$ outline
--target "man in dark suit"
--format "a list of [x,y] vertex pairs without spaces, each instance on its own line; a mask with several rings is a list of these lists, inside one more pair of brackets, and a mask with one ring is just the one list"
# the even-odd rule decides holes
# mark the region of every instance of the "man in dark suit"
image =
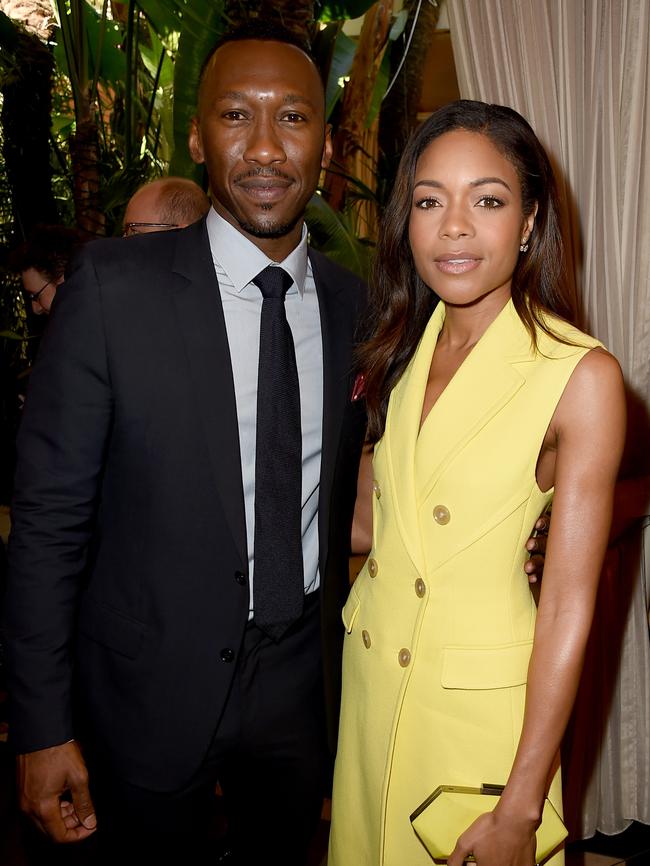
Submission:
[[[302,214],[332,153],[321,81],[310,56],[285,33],[245,31],[223,41],[204,67],[189,145],[194,159],[207,167],[214,203],[207,218],[185,229],[93,244],[83,251],[59,295],[31,381],[21,429],[10,554],[11,574],[5,617],[12,695],[11,738],[17,752],[21,805],[54,841],[80,841],[95,832],[111,862],[199,862],[210,798],[218,781],[226,797],[237,863],[302,864],[319,814],[328,764],[323,693],[335,721],[339,671],[340,609],[346,590],[347,547],[364,413],[352,399],[352,345],[362,297],[360,281],[308,247]],[[284,306],[293,337],[300,390],[301,450],[299,605],[277,629],[273,612],[285,599],[258,600],[257,521],[285,519],[281,477],[259,503],[255,496],[261,456],[283,444],[256,441],[258,355],[262,302],[258,276],[279,263],[288,276]],[[285,594],[285,551],[278,551],[277,579]]]

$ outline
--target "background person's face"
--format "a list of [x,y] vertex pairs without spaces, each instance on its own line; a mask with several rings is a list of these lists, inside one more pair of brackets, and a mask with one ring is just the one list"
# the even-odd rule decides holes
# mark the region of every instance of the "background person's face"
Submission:
[[331,141],[325,124],[323,91],[317,70],[301,50],[285,43],[248,40],[225,44],[215,54],[206,72],[200,93],[198,114],[190,134],[190,150],[195,161],[206,165],[216,210],[264,249],[267,241],[285,237],[288,253],[300,238],[300,222],[307,204],[316,188],[321,168],[328,166],[331,155]]
[[50,280],[48,276],[42,272],[32,267],[22,271],[21,276],[24,290],[32,306],[32,309],[35,315],[49,314],[56,290],[62,279],[54,280]]

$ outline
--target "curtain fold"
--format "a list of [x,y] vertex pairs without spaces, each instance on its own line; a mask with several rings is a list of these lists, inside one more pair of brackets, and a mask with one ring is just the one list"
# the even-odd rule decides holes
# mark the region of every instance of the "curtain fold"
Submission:
[[[625,472],[640,475],[650,470],[650,109],[650,2],[637,0],[447,0],[450,28],[461,96],[512,106],[529,120],[554,161],[565,206],[563,214],[568,266],[584,326],[604,342],[621,363],[629,392],[631,438]],[[650,572],[647,556],[650,529],[645,528],[642,548],[638,533],[628,533],[607,559],[586,669],[564,755],[567,816],[573,837],[586,838],[598,830],[610,834],[622,831],[633,819],[650,824],[650,646],[645,575]]]

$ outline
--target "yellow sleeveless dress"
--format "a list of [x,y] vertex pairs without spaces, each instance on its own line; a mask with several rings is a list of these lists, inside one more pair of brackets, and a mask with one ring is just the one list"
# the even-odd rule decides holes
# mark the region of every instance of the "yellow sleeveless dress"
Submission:
[[[550,316],[550,328],[576,345],[566,345],[539,331],[537,353],[510,300],[470,353],[417,432],[431,359],[446,314],[442,303],[437,306],[411,363],[391,395],[385,433],[374,455],[373,547],[344,607],[343,697],[333,795],[329,866],[430,866],[433,862],[411,827],[408,816],[438,785],[506,784],[522,726],[528,665],[537,613],[524,571],[525,544],[535,521],[553,495],[538,488],[535,473],[540,447],[559,399],[578,361],[599,342]],[[561,815],[560,770],[551,784],[550,797]],[[564,862],[561,852],[547,862],[557,866]]]

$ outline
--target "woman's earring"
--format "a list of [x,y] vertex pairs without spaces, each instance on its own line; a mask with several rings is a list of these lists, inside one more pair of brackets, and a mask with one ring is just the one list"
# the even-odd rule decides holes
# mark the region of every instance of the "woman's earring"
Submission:
[[526,241],[522,242],[522,243],[519,248],[520,252],[524,253],[528,251],[529,246],[527,238]]

